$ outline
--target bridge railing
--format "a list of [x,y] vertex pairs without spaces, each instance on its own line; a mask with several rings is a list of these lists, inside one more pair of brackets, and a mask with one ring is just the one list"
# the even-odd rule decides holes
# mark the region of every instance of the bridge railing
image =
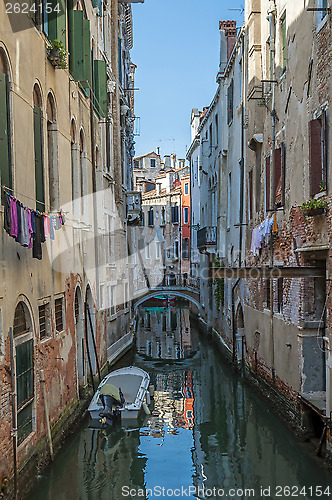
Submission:
[[200,278],[195,278],[191,277],[186,273],[167,273],[164,275],[150,275],[150,285],[152,288],[163,287],[191,287],[199,290],[200,284]]

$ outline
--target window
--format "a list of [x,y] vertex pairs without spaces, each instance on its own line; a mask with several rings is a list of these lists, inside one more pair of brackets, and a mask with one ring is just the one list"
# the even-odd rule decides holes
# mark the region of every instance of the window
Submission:
[[10,101],[10,91],[9,80],[7,72],[7,66],[6,61],[1,51],[0,52],[0,156],[1,160],[0,165],[1,185],[2,184],[11,188],[12,186],[12,176],[11,153],[10,128],[11,128],[10,119],[10,109],[9,105]]
[[116,313],[116,293],[116,287],[114,286],[110,286],[109,289],[110,310],[110,314],[113,315]]
[[218,114],[216,114],[215,117],[215,146],[219,145],[218,144],[219,127],[218,124]]
[[161,225],[165,225],[166,221],[166,212],[164,207],[162,207],[161,210],[161,219],[160,223]]
[[185,195],[189,195],[189,183],[185,183],[184,189],[184,193]]
[[155,168],[156,166],[156,159],[152,159],[151,157],[150,162],[150,166],[151,168]]
[[327,7],[327,0],[317,0],[317,8],[322,9],[322,10],[317,12],[317,25],[319,25],[327,15],[328,14]]
[[160,259],[160,242],[158,241],[156,241],[156,259]]
[[176,204],[175,206],[171,207],[171,217],[172,223],[179,223],[179,208]]
[[51,331],[50,310],[50,303],[48,302],[44,304],[43,304],[38,307],[39,321],[39,334],[40,340],[42,340],[47,337],[51,337]]
[[179,258],[179,241],[176,240],[174,243],[174,258]]
[[286,21],[286,17],[284,14],[281,20],[281,49],[281,63],[282,72],[283,74],[286,70],[287,66],[287,36]]
[[266,211],[270,210],[270,156],[265,157],[265,209]]
[[209,155],[213,154],[212,153],[213,143],[213,137],[212,122],[209,127]]
[[57,334],[63,331],[64,329],[64,320],[63,301],[63,297],[61,297],[55,299],[55,324],[56,332]]
[[233,119],[233,99],[234,87],[234,83],[233,79],[232,79],[229,86],[228,85],[227,94],[227,121],[228,125],[231,124],[231,123]]
[[270,282],[271,278],[267,278],[265,283],[266,289],[266,308],[269,309],[271,308],[271,301],[270,286]]
[[154,224],[154,214],[153,209],[151,206],[148,212],[148,226],[153,226]]
[[285,171],[285,145],[282,143],[281,147],[274,150],[273,155],[273,182],[272,205],[275,207],[279,207],[284,205],[284,193]]
[[[33,399],[34,401],[34,357],[33,353],[34,349],[33,343],[31,318],[29,314],[26,306],[23,302],[19,302],[15,310],[13,330],[15,341],[16,363],[17,408],[18,445],[32,432]],[[30,338],[26,341],[26,335],[22,339],[21,335],[30,333]]]
[[185,206],[183,214],[184,220],[184,224],[188,224],[189,222],[189,209],[190,208],[186,207]]
[[42,212],[45,212],[45,200],[44,177],[43,152],[42,141],[42,107],[40,90],[36,84],[33,93],[33,102],[34,106],[33,111],[33,128],[34,146],[35,168],[35,185],[36,205],[36,209]]
[[59,187],[57,143],[57,129],[54,98],[50,92],[47,99],[47,145],[48,161],[49,183],[49,188],[50,206],[51,210],[59,210]]
[[[228,179],[227,199],[227,229],[231,228],[230,227],[231,221],[231,212],[232,208],[231,204],[232,188],[232,181],[231,172],[229,172]],[[216,213],[216,210],[214,210],[214,213]],[[214,200],[214,195],[213,197],[213,202]],[[249,175],[250,177],[250,172]]]
[[134,168],[139,168],[140,164],[139,160],[134,160]]
[[145,247],[145,253],[146,259],[150,259],[151,257],[150,248],[150,244],[148,243]]
[[325,109],[318,118],[309,122],[309,153],[310,195],[312,196],[327,188],[327,129],[326,125],[327,119],[326,112]]
[[248,211],[249,219],[252,219],[253,217],[253,174],[252,170],[249,171],[248,182]]
[[140,226],[144,227],[145,225],[145,214],[143,209],[142,208],[141,215],[141,219]]
[[185,259],[189,259],[189,238],[183,238],[183,245],[182,258]]
[[283,307],[283,278],[278,278],[277,281],[277,300],[278,312],[281,313],[282,313]]

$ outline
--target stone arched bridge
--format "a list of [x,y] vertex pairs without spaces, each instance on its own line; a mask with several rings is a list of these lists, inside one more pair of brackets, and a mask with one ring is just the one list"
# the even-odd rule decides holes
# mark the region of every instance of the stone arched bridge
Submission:
[[189,279],[183,279],[181,276],[181,279],[177,279],[173,281],[169,280],[166,280],[166,284],[157,285],[146,289],[144,293],[133,299],[133,306],[135,310],[146,301],[155,297],[159,295],[172,296],[181,298],[189,301],[196,305],[199,311],[201,311],[200,296],[199,287],[197,282]]

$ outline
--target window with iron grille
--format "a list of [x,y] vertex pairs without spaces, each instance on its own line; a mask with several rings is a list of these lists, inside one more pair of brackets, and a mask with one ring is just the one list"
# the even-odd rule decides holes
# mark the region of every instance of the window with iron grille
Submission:
[[183,238],[183,244],[182,255],[183,259],[189,259],[189,238]]
[[51,335],[50,320],[50,304],[48,303],[44,303],[46,304],[43,304],[38,307],[39,319],[39,332],[40,338],[41,340]]
[[55,299],[55,324],[57,333],[58,333],[64,330],[63,311],[63,297]]

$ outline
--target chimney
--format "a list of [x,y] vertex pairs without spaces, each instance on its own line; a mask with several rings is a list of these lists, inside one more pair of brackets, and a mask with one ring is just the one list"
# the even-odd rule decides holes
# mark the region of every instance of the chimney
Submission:
[[176,168],[176,154],[172,154],[171,157],[171,168],[175,170]]
[[229,20],[227,21],[219,21],[220,37],[221,37],[220,42],[220,71],[223,72],[226,66],[235,44],[236,40],[237,33],[236,26],[236,21]]
[[157,147],[156,150],[156,154],[159,155],[160,155],[160,147]]
[[170,157],[169,155],[165,155],[164,158],[164,164],[165,170],[168,170],[171,166],[171,162]]

